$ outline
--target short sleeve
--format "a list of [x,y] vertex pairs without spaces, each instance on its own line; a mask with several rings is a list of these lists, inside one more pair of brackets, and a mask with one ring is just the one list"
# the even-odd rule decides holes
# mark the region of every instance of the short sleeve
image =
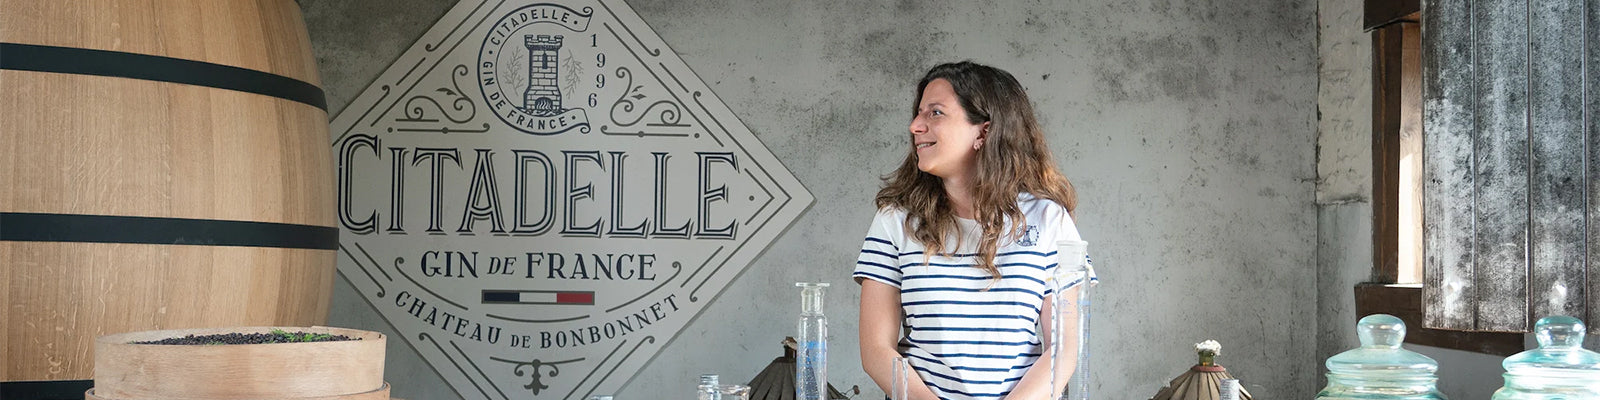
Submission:
[[871,279],[897,288],[901,286],[902,273],[898,263],[900,244],[904,240],[902,218],[898,212],[886,209],[878,212],[868,230],[852,276],[858,284],[864,279]]

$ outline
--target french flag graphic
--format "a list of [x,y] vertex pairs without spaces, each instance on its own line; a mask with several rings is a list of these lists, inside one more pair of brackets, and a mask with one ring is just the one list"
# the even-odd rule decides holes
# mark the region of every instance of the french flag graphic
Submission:
[[594,291],[558,291],[536,290],[482,290],[482,304],[519,304],[542,305],[594,305]]

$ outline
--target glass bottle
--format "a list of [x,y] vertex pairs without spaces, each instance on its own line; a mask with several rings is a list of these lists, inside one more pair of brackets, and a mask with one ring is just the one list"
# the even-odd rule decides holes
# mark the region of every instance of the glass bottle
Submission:
[[1091,268],[1087,262],[1086,243],[1084,243],[1084,257],[1079,258],[1077,277],[1079,283],[1077,308],[1078,322],[1077,361],[1075,373],[1073,380],[1076,384],[1073,390],[1073,400],[1087,400],[1091,397],[1089,392],[1090,372],[1090,353],[1089,349],[1090,337],[1090,298],[1093,276]]
[[909,400],[909,381],[910,367],[907,359],[900,357],[893,357],[892,362],[891,389],[889,394],[890,400]]
[[1239,392],[1241,388],[1238,379],[1222,379],[1220,383],[1219,392],[1219,400],[1240,400]]
[[700,376],[700,382],[697,388],[697,393],[696,398],[699,400],[720,400],[718,388],[719,384],[719,376],[715,374],[704,374]]
[[1363,318],[1358,322],[1357,331],[1362,346],[1331,357],[1326,361],[1328,384],[1318,395],[1316,400],[1442,400],[1446,398],[1436,389],[1438,364],[1433,360],[1423,355],[1400,348],[1407,329],[1399,318],[1385,314],[1375,314]]
[[717,391],[720,400],[748,400],[751,389],[750,386],[733,384],[735,385],[722,385],[718,386]]
[[1494,393],[1492,400],[1537,400],[1600,399],[1600,354],[1581,347],[1586,332],[1584,324],[1576,318],[1564,316],[1551,316],[1540,319],[1536,324],[1535,332],[1539,348],[1519,353],[1505,359],[1502,364],[1506,370],[1504,387]]
[[[1058,267],[1050,279],[1052,295],[1051,337],[1052,349],[1051,371],[1052,391],[1061,390],[1060,399],[1088,399],[1089,363],[1089,283],[1092,277],[1087,261],[1087,242],[1079,240],[1064,240],[1058,242]],[[1067,306],[1077,307],[1078,327],[1077,355],[1074,373],[1071,381],[1076,383],[1070,392],[1066,388],[1067,382],[1059,380],[1056,367],[1065,361],[1061,354],[1062,325],[1061,321]],[[1078,284],[1078,289],[1076,301],[1065,300],[1059,293]]]
[[823,311],[823,289],[830,285],[826,283],[803,283],[795,283],[801,290],[801,313],[798,320],[798,325],[795,386],[796,390],[796,400],[827,400],[827,392],[826,353],[827,321]]

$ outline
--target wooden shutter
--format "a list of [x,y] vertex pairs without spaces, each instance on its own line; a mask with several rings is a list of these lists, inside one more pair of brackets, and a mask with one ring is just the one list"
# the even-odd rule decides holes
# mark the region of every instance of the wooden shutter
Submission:
[[[1600,284],[1587,273],[1589,252],[1599,250],[1587,243],[1600,232],[1600,220],[1591,227],[1588,216],[1600,215],[1600,191],[1591,184],[1597,152],[1591,147],[1600,133],[1590,118],[1599,103],[1585,90],[1600,77],[1586,67],[1597,53],[1596,22],[1600,20],[1600,0],[1425,0],[1423,5],[1424,193],[1424,325],[1429,328],[1477,331],[1527,332],[1535,319],[1550,315],[1568,315],[1589,321],[1587,304],[1600,305]],[[1600,332],[1600,324],[1589,323],[1591,332]]]

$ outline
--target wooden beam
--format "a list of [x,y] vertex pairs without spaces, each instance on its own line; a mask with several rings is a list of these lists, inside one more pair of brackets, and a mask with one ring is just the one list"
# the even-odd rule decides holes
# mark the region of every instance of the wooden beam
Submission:
[[1421,0],[1365,0],[1363,26],[1364,30],[1372,30],[1395,22],[1404,21],[1417,22],[1421,7]]
[[1399,177],[1398,220],[1399,226],[1397,252],[1399,274],[1395,283],[1413,284],[1422,282],[1423,266],[1422,210],[1423,167],[1422,88],[1421,23],[1398,23],[1404,30],[1402,44],[1400,101],[1401,105],[1399,139]]
[[1372,101],[1373,223],[1373,282],[1396,283],[1398,274],[1398,258],[1397,254],[1399,217],[1398,200],[1402,112],[1402,54],[1404,30],[1401,24],[1394,24],[1372,31],[1373,53]]

